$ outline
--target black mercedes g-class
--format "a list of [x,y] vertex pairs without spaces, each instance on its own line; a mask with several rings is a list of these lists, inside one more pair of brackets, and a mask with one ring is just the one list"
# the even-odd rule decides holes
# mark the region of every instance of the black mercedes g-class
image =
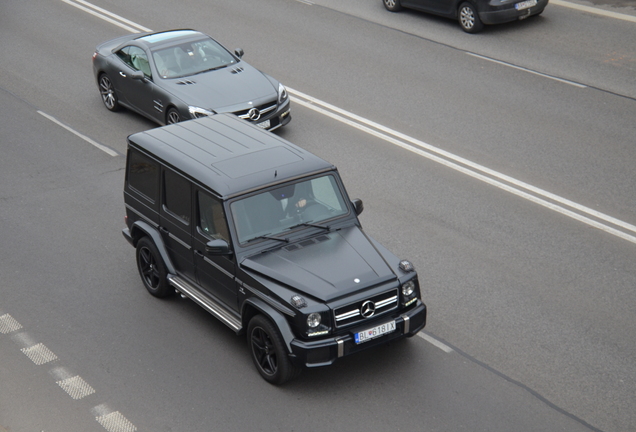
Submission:
[[362,201],[349,199],[335,166],[273,134],[228,114],[221,114],[154,129],[129,136],[124,191],[126,218],[125,238],[136,248],[137,266],[145,287],[154,296],[163,297],[176,292],[195,301],[238,334],[246,332],[250,351],[257,369],[264,379],[273,384],[280,384],[297,376],[302,368],[329,365],[339,358],[390,341],[415,334],[426,325],[426,306],[421,300],[417,274],[409,261],[399,259],[365,233],[357,217],[363,209]]

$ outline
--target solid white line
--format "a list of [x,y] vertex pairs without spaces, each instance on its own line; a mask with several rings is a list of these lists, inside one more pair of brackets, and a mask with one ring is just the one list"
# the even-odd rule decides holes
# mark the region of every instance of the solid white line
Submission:
[[569,2],[562,0],[550,0],[549,4],[551,4],[569,8],[581,11],[599,15],[631,22],[636,22],[636,16],[629,15],[605,10],[593,7],[578,4]]
[[582,84],[560,78],[539,72],[533,70],[518,66],[505,62],[481,55],[469,52],[466,52],[466,54],[492,62],[499,64],[504,65],[508,67],[527,72],[543,77],[547,78],[567,84],[580,88],[587,88],[587,86]]
[[[636,226],[632,225],[573,202],[477,164],[400,133],[318,100],[310,97],[288,87],[288,92],[293,95],[300,95],[304,98],[311,98],[310,103],[294,97],[294,102],[348,125],[372,135],[438,163],[547,208],[636,244],[636,237],[625,233],[550,202],[544,200],[521,190],[524,189],[613,224],[636,233]],[[318,106],[323,105],[332,110],[344,114],[339,115]],[[514,185],[519,189],[491,178],[495,177]],[[411,142],[421,148],[415,147],[403,141]],[[434,153],[444,156],[447,160],[434,154]],[[345,119],[344,115],[356,120]],[[402,139],[397,139],[388,135],[393,135]],[[469,166],[472,170],[458,164]],[[375,129],[381,130],[387,133],[382,133]]]
[[59,121],[53,117],[43,112],[38,110],[37,112],[43,116],[74,134],[97,148],[114,157],[119,155],[117,152],[103,145],[98,143],[90,138],[73,129]]
[[433,345],[438,348],[446,352],[446,353],[450,353],[454,351],[453,349],[444,344],[438,340],[421,331],[417,333],[417,335]]
[[[143,27],[115,14],[109,12],[96,6],[90,4],[81,0],[77,0],[77,1],[88,5],[96,10],[104,11],[106,14],[121,20],[122,22],[115,20],[81,5],[69,0],[60,0],[70,5],[86,12],[90,14],[113,24],[119,27],[129,31],[133,33],[139,33],[142,31],[151,31]],[[126,22],[137,27],[138,29],[133,28],[126,25],[122,23],[123,22]]]

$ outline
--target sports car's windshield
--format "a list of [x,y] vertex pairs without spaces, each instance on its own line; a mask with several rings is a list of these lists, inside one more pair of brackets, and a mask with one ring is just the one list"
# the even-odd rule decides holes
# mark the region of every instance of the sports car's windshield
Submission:
[[240,243],[248,242],[255,239],[273,236],[300,226],[317,226],[327,228],[322,222],[348,213],[349,210],[342,195],[335,178],[331,175],[324,176],[298,182],[285,184],[274,189],[233,202],[230,207]]
[[188,76],[216,69],[222,68],[237,62],[235,57],[230,54],[226,49],[210,38],[206,38],[191,42],[183,43],[166,48],[163,48],[152,52],[152,56],[159,74],[163,78],[176,78]]

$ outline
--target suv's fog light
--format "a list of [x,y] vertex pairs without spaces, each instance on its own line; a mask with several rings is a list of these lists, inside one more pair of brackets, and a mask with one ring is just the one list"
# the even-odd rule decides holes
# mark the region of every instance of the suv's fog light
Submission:
[[415,289],[415,285],[413,281],[411,280],[402,285],[402,294],[406,297],[408,297],[412,295]]
[[309,314],[307,318],[307,323],[310,328],[316,328],[321,322],[321,317],[320,313],[318,313],[314,312],[314,313]]

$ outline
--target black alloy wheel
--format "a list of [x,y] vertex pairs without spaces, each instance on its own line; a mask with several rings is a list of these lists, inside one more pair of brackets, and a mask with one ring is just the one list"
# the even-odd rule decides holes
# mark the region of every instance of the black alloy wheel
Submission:
[[383,3],[386,9],[390,11],[395,12],[402,10],[402,6],[401,5],[400,0],[383,0]]
[[99,84],[100,94],[103,102],[107,109],[111,111],[118,111],[120,107],[115,91],[114,87],[110,79],[106,74],[102,74],[99,78]]
[[181,121],[181,117],[178,111],[174,108],[170,108],[167,113],[166,119],[166,123],[169,124],[173,124],[178,123]]
[[472,4],[468,2],[463,2],[460,6],[458,10],[458,20],[462,28],[465,32],[472,33],[476,33],[482,30],[484,25],[480,19],[476,9]]
[[144,237],[138,241],[136,252],[138,270],[145,287],[154,297],[164,297],[172,293],[167,281],[166,275],[167,275],[165,265],[154,243],[148,237]]
[[248,342],[253,361],[258,371],[265,380],[272,384],[279,385],[298,376],[301,369],[292,364],[289,358],[283,341],[277,329],[271,322],[271,321],[262,315],[256,315],[251,320],[248,327]]

